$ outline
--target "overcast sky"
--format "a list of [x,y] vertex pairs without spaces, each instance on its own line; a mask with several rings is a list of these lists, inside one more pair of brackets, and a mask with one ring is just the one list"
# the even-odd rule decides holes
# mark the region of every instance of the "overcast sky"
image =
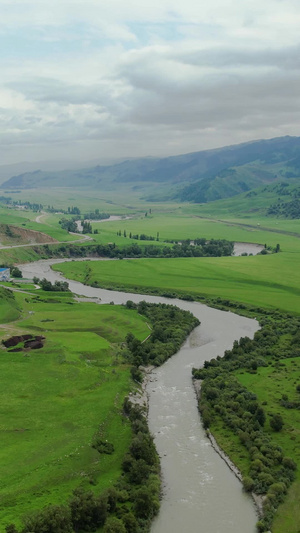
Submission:
[[195,151],[261,138],[300,134],[300,0],[108,0],[0,0],[0,164],[47,159],[83,159],[153,155],[163,156]]

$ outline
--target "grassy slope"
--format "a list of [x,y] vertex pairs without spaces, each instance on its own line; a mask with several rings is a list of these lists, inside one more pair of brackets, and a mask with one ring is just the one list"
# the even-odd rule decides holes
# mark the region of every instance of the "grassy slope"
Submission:
[[[120,413],[122,402],[130,387],[129,370],[118,357],[117,343],[123,340],[127,332],[132,331],[140,340],[150,333],[145,321],[134,312],[116,306],[99,306],[87,303],[71,303],[69,297],[56,295],[52,297],[39,291],[35,295],[45,296],[47,301],[38,301],[20,293],[16,296],[23,309],[23,319],[11,325],[6,334],[4,329],[0,330],[1,337],[7,337],[14,333],[30,332],[47,336],[45,345],[41,350],[31,351],[25,358],[23,353],[8,353],[4,347],[0,360],[2,383],[0,390],[1,447],[0,456],[2,479],[0,490],[1,501],[0,522],[3,526],[34,507],[39,508],[48,503],[61,503],[80,482],[88,485],[92,481],[95,487],[101,489],[108,486],[119,476],[121,462],[130,438],[130,429],[122,420]],[[112,456],[98,454],[90,445],[93,436],[99,427],[103,437],[115,445],[115,452]]]
[[11,293],[9,293],[1,287],[0,290],[0,323],[2,324],[10,322],[16,320],[20,315],[20,311],[17,303],[15,299],[11,297]]

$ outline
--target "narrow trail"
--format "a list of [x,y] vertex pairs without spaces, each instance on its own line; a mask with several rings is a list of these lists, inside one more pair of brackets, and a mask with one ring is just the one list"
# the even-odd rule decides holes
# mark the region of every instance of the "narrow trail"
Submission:
[[42,220],[41,219],[45,217],[46,215],[47,217],[47,213],[46,213],[42,211],[41,214],[36,217],[35,220],[36,223],[39,223],[50,226],[46,222],[42,222]]
[[[78,239],[71,240],[65,241],[55,241],[57,242],[50,241],[46,241],[38,243],[21,244],[17,245],[1,245],[0,243],[0,250],[16,248],[20,248],[38,246],[42,246],[48,244],[68,244],[79,243],[89,241],[93,241],[93,238],[87,235],[85,235]],[[79,234],[75,233],[69,232],[70,235],[77,235]]]

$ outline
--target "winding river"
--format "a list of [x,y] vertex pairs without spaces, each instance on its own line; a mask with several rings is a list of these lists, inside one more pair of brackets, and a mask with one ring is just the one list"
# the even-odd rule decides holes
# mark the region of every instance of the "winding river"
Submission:
[[[199,303],[151,296],[132,294],[93,288],[68,279],[71,291],[79,295],[101,299],[101,303],[108,303],[112,301],[117,304],[125,303],[129,299],[135,302],[145,300],[156,303],[160,302],[171,303],[191,312],[201,320],[201,325],[193,331],[179,352],[159,368],[154,370],[147,386],[149,401],[149,427],[155,438],[155,444],[161,459],[163,482],[163,495],[160,512],[152,527],[152,533],[181,533],[185,532],[222,533],[254,533],[257,516],[251,498],[243,492],[241,484],[222,459],[214,450],[207,438],[200,422],[195,393],[192,385],[191,372],[193,366],[200,367],[204,361],[223,354],[225,350],[231,348],[234,340],[246,335],[252,337],[259,326],[256,321],[227,312],[216,310]],[[44,277],[52,281],[65,279],[58,273],[51,270],[51,265],[66,260],[46,260],[19,266],[25,278]]]

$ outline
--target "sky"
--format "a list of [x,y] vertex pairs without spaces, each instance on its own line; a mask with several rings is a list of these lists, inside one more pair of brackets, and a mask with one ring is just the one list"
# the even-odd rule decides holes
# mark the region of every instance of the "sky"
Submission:
[[300,0],[168,0],[7,0],[0,0],[0,165],[22,161],[57,160],[87,161],[96,159],[175,155],[264,138],[300,134]]

